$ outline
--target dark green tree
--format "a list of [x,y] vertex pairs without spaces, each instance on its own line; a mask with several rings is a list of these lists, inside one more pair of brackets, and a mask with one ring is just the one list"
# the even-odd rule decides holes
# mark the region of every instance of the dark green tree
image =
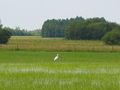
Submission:
[[113,30],[109,32],[106,34],[105,35],[102,39],[106,44],[113,45],[120,45],[120,29],[113,29]]
[[1,24],[0,27],[0,44],[6,44],[11,36],[11,34],[8,29],[4,28],[3,29]]

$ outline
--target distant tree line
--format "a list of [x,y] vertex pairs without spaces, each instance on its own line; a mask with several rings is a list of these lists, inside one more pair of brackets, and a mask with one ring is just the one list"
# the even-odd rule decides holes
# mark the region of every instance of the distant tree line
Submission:
[[66,28],[65,33],[65,38],[70,39],[76,39],[80,40],[78,39],[87,40],[99,40],[108,32],[114,29],[115,28],[119,27],[120,26],[115,23],[112,23],[107,21],[103,18],[89,18],[91,19],[86,19],[73,22]]
[[40,36],[41,34],[41,30],[39,29],[34,30],[30,31],[23,29],[19,28],[21,27],[16,27],[15,29],[7,27],[4,28],[6,29],[10,32],[12,36]]
[[[54,19],[45,21],[42,27],[42,29],[37,29],[32,31],[24,30],[26,29],[21,29],[18,27],[15,28],[15,29],[7,27],[2,27],[2,25],[0,25],[0,43],[6,43],[10,37],[11,36],[39,36],[41,35],[43,37],[63,37],[69,40],[102,40],[107,44],[120,44],[120,26],[119,24],[107,21],[103,18],[97,18],[99,17],[93,18],[84,19],[83,17],[75,17],[77,18],[63,19]],[[5,39],[2,39],[3,38]]]
[[31,31],[26,30],[22,29],[21,29],[18,27],[15,28],[15,29],[8,27],[3,27],[2,23],[1,25],[0,23],[0,44],[6,44],[11,36],[40,36],[41,35],[41,31],[42,30],[38,29]]
[[66,28],[70,25],[70,23],[77,21],[80,21],[84,19],[80,17],[75,17],[77,18],[65,19],[60,19],[56,20],[54,19],[45,21],[42,27],[42,29],[41,33],[42,37],[64,37],[65,36],[65,32]]
[[[109,32],[113,33],[114,32],[118,30],[120,30],[120,25],[112,22],[107,21],[103,18],[97,18],[99,17],[93,18],[91,18],[85,19],[81,17],[75,17],[77,18],[65,19],[60,19],[56,20],[54,19],[45,21],[45,23],[43,25],[41,33],[42,37],[65,37],[66,39],[75,40],[101,40],[101,39],[105,41],[106,41],[105,38],[112,34],[110,34],[106,36],[105,35]],[[114,41],[109,41],[110,43],[113,42]],[[117,29],[117,30],[114,29],[118,28]],[[109,44],[109,43],[105,42],[108,44]],[[116,35],[118,36],[120,35]],[[104,40],[103,38],[104,36]],[[119,37],[115,37],[117,38]]]

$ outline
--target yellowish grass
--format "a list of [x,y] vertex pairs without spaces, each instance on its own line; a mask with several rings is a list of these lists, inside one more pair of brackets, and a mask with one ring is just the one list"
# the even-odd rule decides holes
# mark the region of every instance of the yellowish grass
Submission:
[[48,51],[120,51],[120,46],[113,46],[105,45],[104,42],[100,41],[84,40],[66,40],[62,38],[42,38],[39,36],[12,36],[7,45],[1,45],[0,47],[1,51],[2,49],[5,50],[33,50]]

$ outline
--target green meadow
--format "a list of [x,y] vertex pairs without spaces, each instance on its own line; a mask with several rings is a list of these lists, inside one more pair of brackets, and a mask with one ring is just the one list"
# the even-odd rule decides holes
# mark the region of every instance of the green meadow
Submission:
[[[38,37],[12,37],[8,44],[6,45],[1,45],[0,50],[0,90],[120,90],[120,57],[119,46],[114,46],[113,51],[114,50],[116,50],[116,51],[111,52],[111,46],[106,46],[103,42],[99,41],[68,41],[61,38],[54,39],[46,38],[42,39],[42,38],[38,39]],[[99,46],[104,46],[104,44],[107,49],[95,49],[95,47],[89,50],[90,46],[96,46],[96,48]],[[53,60],[57,53],[59,53],[59,59],[55,61]],[[86,47],[88,47],[83,50],[82,46]],[[115,48],[118,48],[118,52]],[[81,46],[79,47],[74,47],[76,46]],[[68,48],[66,49],[63,48]]]

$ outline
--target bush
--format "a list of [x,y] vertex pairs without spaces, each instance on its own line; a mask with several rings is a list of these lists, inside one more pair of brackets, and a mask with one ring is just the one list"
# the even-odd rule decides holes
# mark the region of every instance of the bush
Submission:
[[3,28],[2,27],[1,25],[0,28],[0,44],[6,44],[11,36],[11,34],[7,29]]
[[105,36],[101,39],[107,44],[112,45],[120,45],[120,29],[115,29],[111,31],[104,35]]

